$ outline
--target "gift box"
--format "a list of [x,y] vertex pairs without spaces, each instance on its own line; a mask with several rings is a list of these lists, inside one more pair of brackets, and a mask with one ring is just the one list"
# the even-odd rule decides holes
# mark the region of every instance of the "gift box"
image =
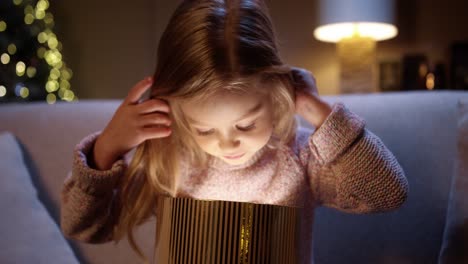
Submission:
[[160,197],[157,206],[156,234],[154,256],[155,263],[241,263],[298,263],[297,251],[298,247],[299,223],[299,217],[301,208],[277,205],[215,200],[200,200],[189,198]]

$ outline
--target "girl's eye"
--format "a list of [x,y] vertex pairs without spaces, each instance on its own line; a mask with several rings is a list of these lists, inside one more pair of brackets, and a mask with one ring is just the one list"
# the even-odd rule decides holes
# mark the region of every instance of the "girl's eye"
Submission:
[[208,135],[212,133],[212,130],[206,131],[201,131],[197,130],[198,135],[204,136]]
[[252,124],[246,127],[236,127],[240,130],[243,131],[248,131],[254,129],[256,127],[255,124],[256,123],[252,123]]
[[[252,130],[256,127],[254,122],[253,124],[252,122],[252,124],[246,127],[240,127],[238,126],[237,128],[242,131],[248,131]],[[213,130],[203,131],[201,131],[197,130],[197,134],[201,136],[205,136],[209,135],[213,133]]]

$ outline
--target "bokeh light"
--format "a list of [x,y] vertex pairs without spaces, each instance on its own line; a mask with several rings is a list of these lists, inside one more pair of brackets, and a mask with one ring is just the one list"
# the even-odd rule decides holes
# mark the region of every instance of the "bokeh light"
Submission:
[[26,66],[24,62],[20,61],[18,63],[17,61],[16,68],[16,74],[19,76],[23,76],[25,72]]
[[56,102],[56,98],[55,94],[51,93],[49,93],[46,98],[47,103],[50,104],[54,104]]
[[5,86],[1,85],[0,86],[0,97],[4,97],[6,94],[7,90]]
[[44,56],[47,50],[43,47],[40,47],[37,51],[37,56],[42,59],[43,57],[44,59]]
[[2,64],[8,64],[10,62],[10,58],[9,54],[5,53],[4,53],[0,56],[0,60]]
[[2,32],[6,30],[7,26],[6,22],[2,20],[0,20],[0,32]]
[[29,66],[28,68],[27,66],[26,73],[29,78],[33,78],[36,74],[37,70],[35,67],[31,66]]
[[51,79],[56,80],[60,77],[60,72],[57,68],[53,68],[50,72],[50,75],[49,75]]
[[34,17],[32,14],[26,14],[24,20],[25,23],[28,24],[28,25],[33,23],[35,18]]
[[7,48],[8,52],[10,55],[14,55],[16,53],[17,49],[15,44],[14,43],[10,43],[12,44],[9,44]]
[[20,90],[20,96],[23,98],[27,98],[29,95],[29,89],[26,87],[22,87]]
[[45,11],[49,6],[49,2],[44,0],[40,0],[38,1],[36,6],[37,10]]
[[49,80],[46,84],[46,89],[48,93],[49,91],[49,93],[57,91],[59,88],[59,83],[55,80]]
[[[25,24],[11,23],[3,17],[0,17],[0,32],[6,31],[19,32],[11,38],[6,39],[3,43],[4,50],[0,51],[0,61],[5,67],[6,71],[2,71],[0,79],[6,82],[0,84],[0,97],[7,97],[1,100],[11,100],[15,101],[22,98],[31,100],[46,100],[48,104],[52,104],[59,100],[68,101],[77,101],[78,98],[71,89],[70,80],[74,74],[67,66],[63,59],[62,49],[64,45],[59,40],[53,29],[55,23],[54,16],[50,11],[50,0],[37,0],[33,1],[15,0],[4,0],[14,4],[6,5],[11,10],[7,10],[8,14],[11,13],[15,21],[22,22],[23,20]],[[2,78],[12,73],[17,73],[13,78]],[[16,78],[24,76],[28,78],[27,82],[24,78]]]

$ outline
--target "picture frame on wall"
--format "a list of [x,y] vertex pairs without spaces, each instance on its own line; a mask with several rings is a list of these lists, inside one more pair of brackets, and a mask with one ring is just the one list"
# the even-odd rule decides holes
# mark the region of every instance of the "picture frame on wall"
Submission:
[[410,53],[408,54],[404,54],[402,60],[402,67],[401,74],[402,72],[401,81],[401,89],[406,91],[407,90],[427,90],[426,83],[426,78],[429,71],[429,61],[427,55],[423,53]]
[[380,61],[378,66],[379,72],[379,88],[381,92],[386,92],[397,91],[401,90],[400,83],[401,85],[401,65],[400,61],[396,60],[383,60],[385,61]]
[[450,73],[451,83],[451,88],[455,90],[468,90],[468,42],[457,42],[452,44],[451,49],[451,69]]

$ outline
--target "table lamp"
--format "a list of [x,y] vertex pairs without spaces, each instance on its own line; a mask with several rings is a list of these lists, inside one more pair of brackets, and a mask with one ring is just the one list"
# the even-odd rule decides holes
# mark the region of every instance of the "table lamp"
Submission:
[[376,64],[376,42],[393,38],[399,33],[394,23],[394,14],[395,4],[393,0],[319,0],[319,25],[314,31],[314,35],[316,39],[326,42],[337,43],[337,47],[340,69],[340,93],[354,93],[359,92],[364,93],[377,91]]
[[192,264],[243,263],[269,263],[288,264],[299,263],[297,250],[299,241],[300,212],[301,208],[277,205],[242,202],[211,200],[201,200],[189,198],[163,196],[158,202],[156,207],[157,213],[155,247],[153,259],[157,263],[188,263]]

